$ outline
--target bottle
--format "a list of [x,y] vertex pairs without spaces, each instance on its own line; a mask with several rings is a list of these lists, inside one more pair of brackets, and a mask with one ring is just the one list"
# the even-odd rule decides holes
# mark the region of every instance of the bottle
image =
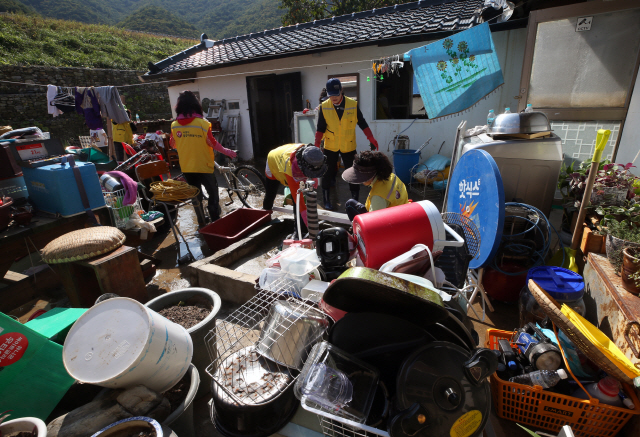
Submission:
[[504,113],[505,114],[511,114],[511,111],[509,107],[506,107]]
[[490,128],[492,127],[495,120],[495,114],[493,109],[491,109],[488,114],[487,117],[487,127]]
[[[601,403],[618,407],[623,407],[623,402],[619,396],[620,386],[617,380],[612,377],[608,376],[595,383],[585,384],[584,387],[588,393],[593,398],[597,398]],[[582,399],[588,399],[587,394],[579,387],[571,396]]]
[[529,112],[533,112],[532,104],[528,104],[527,103],[526,108],[524,112],[529,113]]
[[540,370],[517,376],[509,379],[510,382],[533,386],[538,385],[546,389],[554,386],[562,379],[566,379],[568,376],[565,370],[561,369],[556,370],[558,371]]
[[635,410],[635,405],[626,395],[621,389],[618,395],[621,400],[626,407],[633,410],[634,408]]
[[136,118],[136,122],[140,123],[138,122],[140,122],[140,118],[138,113],[136,113],[135,118]]

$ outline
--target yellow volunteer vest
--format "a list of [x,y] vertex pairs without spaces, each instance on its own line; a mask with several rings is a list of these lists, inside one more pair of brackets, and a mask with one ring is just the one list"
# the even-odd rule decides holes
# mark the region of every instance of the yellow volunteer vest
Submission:
[[206,140],[208,131],[211,125],[208,121],[200,118],[195,118],[188,125],[180,125],[179,121],[174,121],[171,126],[171,130],[178,153],[181,170],[186,173],[213,173],[215,168],[214,161],[214,153],[212,148],[208,146]]
[[334,106],[329,98],[321,105],[324,117],[327,123],[327,129],[324,135],[324,147],[330,151],[338,151],[346,153],[356,150],[356,133],[355,129],[357,124],[357,101],[344,96],[345,102],[345,107],[341,120],[338,116]]
[[113,124],[113,141],[118,142],[123,142],[131,145],[133,142],[133,135],[129,121],[124,123]]
[[408,203],[408,195],[404,184],[393,172],[387,180],[377,180],[373,185],[366,201],[366,209],[369,210],[372,196],[378,196],[383,198],[390,202],[389,208],[390,207],[396,206]]
[[304,144],[300,143],[293,143],[284,145],[270,151],[268,155],[267,162],[272,175],[281,183],[287,187],[286,175],[293,176],[290,161],[290,155],[301,146]]

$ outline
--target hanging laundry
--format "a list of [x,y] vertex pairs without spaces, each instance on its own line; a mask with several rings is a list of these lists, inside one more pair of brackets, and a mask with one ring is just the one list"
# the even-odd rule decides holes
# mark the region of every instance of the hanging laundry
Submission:
[[62,114],[62,111],[57,108],[52,102],[58,93],[58,87],[51,85],[47,85],[47,107],[48,113],[55,117]]
[[404,60],[412,62],[417,84],[428,116],[434,118],[461,111],[473,105],[504,82],[503,76],[487,22],[470,29],[460,32],[442,40],[414,49],[404,54]]
[[85,117],[85,124],[92,130],[99,130],[103,129],[102,120],[100,110],[100,105],[94,91],[93,87],[76,87],[75,92],[75,107],[77,112]]
[[75,99],[72,88],[67,88],[57,87],[57,93],[53,99],[48,103],[53,106],[63,113],[75,112]]
[[94,142],[97,147],[107,147],[108,145],[108,138],[106,132],[101,128],[99,129],[92,129],[90,130],[90,134],[93,144]]
[[123,104],[122,103],[119,93],[116,87],[112,86],[105,86],[101,87],[95,87],[94,89],[98,97],[101,112],[104,117],[110,118],[118,124],[128,122],[130,121],[129,117]]

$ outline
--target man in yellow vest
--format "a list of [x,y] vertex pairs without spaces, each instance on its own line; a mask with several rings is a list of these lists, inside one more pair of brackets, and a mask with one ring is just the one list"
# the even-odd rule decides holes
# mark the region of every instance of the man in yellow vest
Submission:
[[346,204],[346,210],[350,220],[359,214],[404,204],[408,203],[408,194],[404,183],[392,172],[393,168],[387,156],[380,152],[365,151],[355,157],[354,165],[342,174],[343,179],[347,182],[355,184],[363,184],[372,188],[364,205],[354,199],[349,199]]
[[[129,145],[133,145],[133,135],[134,131],[137,132],[137,128],[133,122],[126,122],[118,124],[112,120],[113,128],[113,137],[114,145],[116,156],[117,161],[124,161],[124,149],[122,143],[125,143]],[[131,114],[129,110],[127,110],[127,114],[131,120]]]
[[[321,104],[315,139],[315,145],[319,147],[324,136],[324,153],[327,158],[328,171],[322,180],[322,185],[325,209],[332,210],[329,195],[329,188],[334,185],[337,171],[337,165],[341,155],[345,168],[351,168],[356,152],[356,133],[355,128],[357,124],[375,149],[378,150],[378,144],[360,110],[357,105],[357,101],[343,95],[341,81],[336,78],[330,78],[327,83],[326,88],[329,98]],[[350,184],[351,198],[359,201],[359,184]]]

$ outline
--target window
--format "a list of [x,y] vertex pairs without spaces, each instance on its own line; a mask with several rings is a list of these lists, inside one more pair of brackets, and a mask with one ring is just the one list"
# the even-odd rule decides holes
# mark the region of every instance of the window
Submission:
[[240,105],[239,101],[231,101],[227,103],[227,109],[230,110],[238,110],[240,109]]
[[344,95],[355,100],[358,100],[359,94],[359,73],[349,73],[351,74],[333,75],[329,75],[327,79],[334,78],[338,78],[341,82]]
[[399,69],[397,74],[384,74],[381,78],[373,79],[376,81],[374,119],[378,120],[395,119],[427,118],[423,102],[413,75],[413,70],[410,63],[405,62],[404,67]]
[[[575,5],[532,11],[530,15],[521,86],[521,96],[518,110],[523,110],[529,102],[534,109],[546,113],[556,134],[561,137],[566,160],[583,160],[593,156],[597,128],[609,128],[612,134],[605,150],[605,156],[615,158],[620,129],[626,117],[632,89],[638,69],[638,55],[640,51],[640,10],[638,2],[623,0],[616,3],[588,2]],[[587,28],[578,25],[586,20],[591,23]]]

